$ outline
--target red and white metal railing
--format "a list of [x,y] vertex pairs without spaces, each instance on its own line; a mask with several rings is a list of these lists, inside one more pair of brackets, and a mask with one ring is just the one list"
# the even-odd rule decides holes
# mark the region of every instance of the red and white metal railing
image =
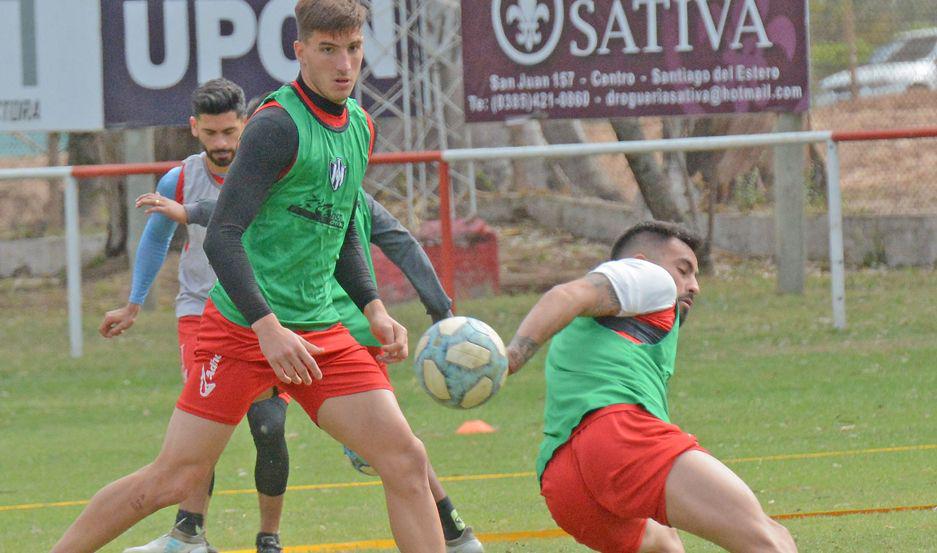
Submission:
[[[937,137],[937,127],[877,131],[816,131],[599,143],[409,152],[380,153],[372,155],[371,164],[438,163],[442,254],[441,279],[448,294],[455,299],[454,276],[454,246],[452,237],[449,163],[506,159],[573,157],[589,155],[692,151],[703,151],[797,144],[825,143],[827,148],[826,166],[828,190],[829,246],[834,327],[845,328],[845,279],[838,142],[924,138]],[[140,174],[162,174],[180,162],[158,162],[152,163],[34,168],[0,169],[0,180],[27,179],[62,179],[65,186],[65,219],[68,310],[71,356],[82,356],[80,241],[78,218],[77,179]]]

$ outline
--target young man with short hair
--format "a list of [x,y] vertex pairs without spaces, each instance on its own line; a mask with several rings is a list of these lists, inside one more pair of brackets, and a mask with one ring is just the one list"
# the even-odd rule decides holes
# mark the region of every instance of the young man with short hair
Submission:
[[[355,215],[356,230],[382,251],[404,274],[413,286],[434,323],[451,316],[451,301],[446,294],[425,252],[415,238],[400,222],[369,194],[362,189],[359,193]],[[429,483],[436,505],[446,542],[447,553],[483,553],[484,549],[471,528],[465,524],[436,475],[431,465],[428,465]],[[333,302],[342,323],[359,343],[365,346],[375,358],[381,354],[380,342],[372,335],[366,318],[338,283],[333,283]],[[213,200],[201,200],[195,204],[183,205],[168,199],[149,196],[138,201],[181,224],[207,225],[216,205]],[[369,247],[363,249],[372,279],[376,281]],[[356,454],[346,447],[344,452],[352,459]],[[386,371],[386,364],[380,363],[382,369]]]
[[[165,260],[178,221],[164,215],[161,209],[170,203],[216,200],[235,155],[244,126],[245,102],[241,87],[226,79],[212,79],[196,89],[192,95],[193,115],[188,119],[192,133],[204,150],[183,160],[182,165],[167,172],[158,182],[156,192],[141,196],[136,205],[150,205],[149,216],[136,253],[130,297],[126,306],[107,312],[98,330],[106,338],[117,337],[132,326],[155,278]],[[253,403],[247,416],[257,451],[255,478],[260,510],[259,553],[276,553],[280,550],[277,536],[288,475],[289,460],[284,431],[286,399],[275,396]],[[202,246],[206,235],[204,226],[188,225],[185,244],[180,255],[178,272],[179,288],[175,309],[177,318],[182,377],[184,382],[193,371],[198,329],[209,293],[216,280]],[[143,546],[129,548],[123,553],[212,553],[218,551],[207,542],[204,531],[204,522],[210,498],[213,479],[199,486],[180,504],[175,523],[170,532]]]
[[699,238],[676,224],[653,221],[636,225],[624,233],[612,248],[611,259],[580,279],[554,287],[539,300],[525,317],[508,347],[509,369],[513,374],[552,336],[546,364],[547,386],[544,435],[536,465],[542,493],[555,521],[579,542],[595,550],[611,553],[682,552],[684,547],[674,527],[686,530],[733,552],[796,553],[795,543],[786,529],[766,515],[746,483],[699,445],[696,438],[670,423],[667,387],[674,370],[679,329],[700,290],[697,280]]
[[299,34],[293,47],[300,64],[300,78],[276,91],[269,102],[251,117],[207,232],[205,250],[219,279],[201,322],[197,359],[201,380],[189,379],[171,418],[163,448],[154,463],[101,489],[55,547],[53,553],[84,553],[98,549],[148,514],[184,499],[187,490],[206,477],[255,396],[275,384],[290,394],[322,429],[369,460],[382,478],[391,527],[399,550],[408,553],[441,553],[446,549],[428,482],[426,452],[401,413],[390,384],[373,357],[341,325],[330,298],[333,274],[369,320],[371,333],[382,343],[381,361],[392,362],[407,358],[407,331],[387,314],[370,278],[353,221],[353,211],[374,139],[369,117],[350,96],[360,73],[366,9],[355,0],[298,0],[295,10]]

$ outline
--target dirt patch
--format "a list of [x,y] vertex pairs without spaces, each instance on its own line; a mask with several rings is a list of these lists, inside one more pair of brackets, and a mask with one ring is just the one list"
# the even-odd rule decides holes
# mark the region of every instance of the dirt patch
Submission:
[[546,290],[554,285],[580,277],[587,271],[607,259],[609,245],[577,238],[565,232],[549,230],[527,222],[521,224],[494,226],[498,237],[501,286],[503,292],[510,293]]
[[[937,139],[917,139],[846,143],[839,145],[844,211],[851,213],[904,214],[937,213],[937,179],[932,168],[937,164]],[[865,131],[932,126],[937,118],[937,91],[913,90],[903,94],[859,99],[813,109],[811,113],[813,128],[841,131]]]

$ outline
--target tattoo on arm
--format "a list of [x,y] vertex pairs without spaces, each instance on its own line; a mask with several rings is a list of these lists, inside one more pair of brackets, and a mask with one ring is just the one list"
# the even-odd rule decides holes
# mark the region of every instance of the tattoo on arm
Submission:
[[620,302],[617,294],[610,280],[605,276],[599,273],[590,273],[584,279],[594,286],[599,294],[599,300],[596,305],[592,306],[582,314],[586,316],[600,316],[617,315],[621,310]]
[[534,355],[541,345],[532,339],[526,336],[516,335],[511,341],[507,349],[509,360],[509,366],[513,372],[522,366]]

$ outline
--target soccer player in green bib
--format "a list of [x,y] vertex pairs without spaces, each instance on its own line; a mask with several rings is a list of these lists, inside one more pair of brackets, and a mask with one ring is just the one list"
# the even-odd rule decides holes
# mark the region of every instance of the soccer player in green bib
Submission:
[[[407,357],[407,330],[388,315],[376,292],[354,224],[355,205],[374,140],[372,120],[350,97],[361,69],[366,9],[356,0],[298,0],[295,11],[299,37],[293,47],[300,66],[300,78],[273,93],[247,124],[206,235],[204,248],[218,279],[207,303],[199,330],[195,374],[187,380],[170,420],[162,449],[154,462],[100,490],[53,549],[53,553],[94,552],[150,513],[181,501],[197,483],[205,480],[253,400],[274,385],[291,395],[318,426],[368,460],[382,478],[391,528],[400,552],[443,553],[445,545],[428,481],[426,452],[401,413],[386,375],[377,362],[396,362]],[[342,326],[332,300],[333,276],[364,314],[382,351],[377,361]]]
[[614,244],[610,260],[579,279],[552,288],[535,305],[522,322],[508,347],[510,372],[517,372],[544,342],[553,337],[546,360],[546,395],[544,435],[536,465],[542,494],[555,521],[577,541],[597,551],[616,553],[685,551],[675,528],[690,532],[733,552],[796,552],[795,543],[786,529],[766,515],[753,493],[739,477],[700,446],[696,438],[670,423],[666,388],[674,370],[679,330],[700,290],[696,275],[699,238],[680,226],[651,220],[628,229]]
[[[355,226],[360,238],[366,238],[380,249],[405,275],[414,288],[434,323],[451,316],[451,301],[446,294],[427,255],[413,235],[377,201],[362,189],[359,194],[355,211]],[[464,523],[430,464],[428,470],[430,486],[436,505],[446,542],[446,553],[484,553],[484,549],[471,527]],[[338,283],[333,283],[332,301],[342,323],[359,343],[365,346],[369,353],[376,358],[383,354],[380,342],[371,332],[369,322],[352,299]],[[149,195],[138,200],[139,204],[149,206],[152,211],[163,215],[179,224],[207,226],[216,206],[215,200],[203,199],[184,205],[164,197]],[[363,251],[372,280],[375,276],[370,249],[365,247]],[[368,463],[345,446],[345,454],[355,463]],[[382,369],[386,371],[386,364],[378,362]]]

